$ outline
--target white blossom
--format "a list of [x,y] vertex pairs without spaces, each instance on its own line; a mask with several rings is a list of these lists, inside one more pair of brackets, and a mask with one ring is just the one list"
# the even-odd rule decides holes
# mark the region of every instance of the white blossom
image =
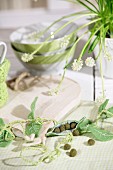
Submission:
[[76,58],[72,64],[72,68],[74,71],[78,71],[81,70],[81,69],[83,65],[83,60],[78,60]]
[[34,58],[33,55],[31,55],[26,53],[22,55],[21,60],[24,62],[28,62],[32,60]]
[[70,41],[70,37],[67,38],[67,36],[64,36],[64,38],[60,40],[60,48],[66,49]]
[[92,57],[88,57],[85,61],[86,66],[91,67],[95,66],[95,61]]
[[48,95],[52,96],[56,96],[58,94],[59,90],[58,88],[54,88],[56,89],[51,89],[48,93]]
[[51,38],[54,39],[55,35],[54,37],[54,32],[51,32]]

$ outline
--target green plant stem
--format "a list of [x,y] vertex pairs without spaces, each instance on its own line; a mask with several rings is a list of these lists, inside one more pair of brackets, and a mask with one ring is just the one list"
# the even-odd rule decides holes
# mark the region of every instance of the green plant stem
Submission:
[[[76,46],[81,39],[89,32],[87,30],[85,33],[80,36],[74,44],[73,46]],[[68,64],[64,67],[67,68],[72,65],[70,64]]]
[[[89,6],[80,0],[76,0],[79,4],[86,8],[90,11],[94,13],[97,13],[97,8],[96,10],[95,12],[90,6],[93,4],[87,0],[86,0],[89,4]],[[75,1],[69,0],[67,1],[74,3],[74,2],[77,3]],[[96,8],[94,5],[92,6],[95,8]]]
[[101,54],[102,48],[102,44],[100,42],[99,47],[99,52],[95,59],[96,61],[98,59]]
[[[102,56],[100,52],[100,71],[102,83],[102,97],[105,98],[105,94],[104,85],[104,81],[103,72],[102,59],[103,56]],[[101,41],[101,43],[102,43],[102,42]]]
[[52,23],[52,24],[39,34],[39,38],[41,36],[46,32],[54,25],[59,22],[65,19],[70,18],[74,16],[82,14],[86,14],[87,11],[81,11],[83,12],[78,12],[74,13],[64,16]]
[[[58,85],[56,89],[56,93],[57,95],[60,89],[62,84],[65,77],[66,72],[67,68],[65,66],[64,71],[62,77],[59,84]],[[67,59],[66,62],[66,66],[68,62],[68,61]]]
[[88,45],[95,34],[101,29],[103,25],[101,25],[90,37],[85,45],[82,50],[78,59],[79,60],[81,60],[82,57],[85,49],[86,49],[87,45]]
[[[75,21],[83,17],[88,16],[92,16],[90,15],[95,16],[96,16],[96,14],[88,13],[90,14],[86,14],[82,16],[80,16],[71,20],[65,24],[53,33],[55,35],[56,34],[68,25],[74,21]],[[38,50],[42,48],[43,44],[41,46],[32,53],[29,55],[33,55],[38,52]],[[44,42],[45,43],[51,38],[51,34]]]
[[77,29],[76,30],[75,32],[74,30],[75,33],[80,30],[96,22],[102,19],[100,18],[94,20],[90,22],[88,22],[88,23],[81,26]]

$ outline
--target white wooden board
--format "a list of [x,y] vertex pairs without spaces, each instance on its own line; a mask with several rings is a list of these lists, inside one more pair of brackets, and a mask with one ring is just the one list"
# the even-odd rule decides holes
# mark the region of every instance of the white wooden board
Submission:
[[9,95],[10,95],[8,103],[1,109],[0,110],[0,117],[7,119],[8,122],[13,120],[22,119],[27,119],[27,117],[30,111],[30,106],[35,97],[38,96],[38,101],[36,107],[36,115],[34,116],[38,117],[39,116],[44,118],[51,119],[59,120],[64,118],[72,109],[77,107],[80,103],[81,89],[78,83],[70,79],[66,78],[65,78],[61,87],[61,90],[59,94],[55,96],[49,96],[48,93],[50,90],[55,88],[58,84],[61,78],[60,76],[49,76],[45,77],[42,77],[38,78],[38,81],[35,86],[32,87],[23,92],[16,92],[9,90]]

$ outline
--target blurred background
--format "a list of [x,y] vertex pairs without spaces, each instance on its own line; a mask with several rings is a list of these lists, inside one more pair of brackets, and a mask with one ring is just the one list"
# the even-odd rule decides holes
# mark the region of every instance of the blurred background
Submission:
[[67,8],[71,8],[73,6],[70,3],[66,2],[64,1],[66,0],[0,0],[0,10],[6,10],[17,9],[21,9],[34,8],[38,8],[51,9],[55,9],[59,8],[57,9],[61,8],[63,9]]

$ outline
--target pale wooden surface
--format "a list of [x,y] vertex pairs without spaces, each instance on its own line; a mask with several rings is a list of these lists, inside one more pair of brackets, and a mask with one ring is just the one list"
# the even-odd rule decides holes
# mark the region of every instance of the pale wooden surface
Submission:
[[[31,81],[33,85],[32,85],[26,90],[22,92],[15,92],[11,90],[9,90],[9,100],[6,105],[2,108],[0,110],[0,116],[5,119],[9,121],[13,121],[19,119],[27,119],[27,116],[29,112],[31,103],[34,99],[36,97],[38,97],[38,101],[37,101],[35,117],[40,117],[49,119],[53,119],[58,121],[65,118],[67,114],[77,107],[80,103],[81,99],[81,89],[78,83],[70,79],[66,78],[64,80],[62,86],[58,95],[56,95],[50,96],[49,93],[51,90],[56,88],[61,78],[60,76],[45,76],[41,77],[37,77],[39,78],[33,84],[32,79],[29,79],[28,82],[30,85]],[[75,91],[75,93],[72,92]]]
[[[75,12],[75,10],[72,10],[70,11],[69,9],[63,10],[58,10],[46,11],[42,9],[38,10],[37,9],[35,10],[13,11],[7,12],[0,12],[0,28],[2,28],[0,35],[0,39],[3,40],[5,40],[9,45],[9,34],[13,31],[11,30],[6,30],[3,28],[8,28],[8,29],[13,27],[15,29],[20,26],[27,25],[34,23],[45,21],[52,21],[60,17],[69,13]],[[66,75],[79,83],[82,89],[82,99],[85,100],[95,100],[96,97],[101,95],[101,82],[100,75],[97,69],[98,68],[91,68],[85,67],[79,72],[73,72],[72,70],[68,70],[66,74]],[[9,49],[7,55],[8,57],[11,61],[12,66],[10,71],[10,75],[14,75],[19,71],[23,70],[24,68],[18,61],[9,47]],[[113,89],[112,91],[113,83],[113,79],[109,79],[105,78],[105,82],[106,96],[111,99],[110,102],[112,102],[113,96]],[[77,57],[82,48],[82,47],[84,43],[87,39],[89,37],[85,37],[79,44],[77,48],[75,57]],[[75,22],[79,25],[86,22],[86,18],[85,20],[84,18]],[[80,10],[79,7],[76,11]],[[86,57],[88,56],[86,53]]]

